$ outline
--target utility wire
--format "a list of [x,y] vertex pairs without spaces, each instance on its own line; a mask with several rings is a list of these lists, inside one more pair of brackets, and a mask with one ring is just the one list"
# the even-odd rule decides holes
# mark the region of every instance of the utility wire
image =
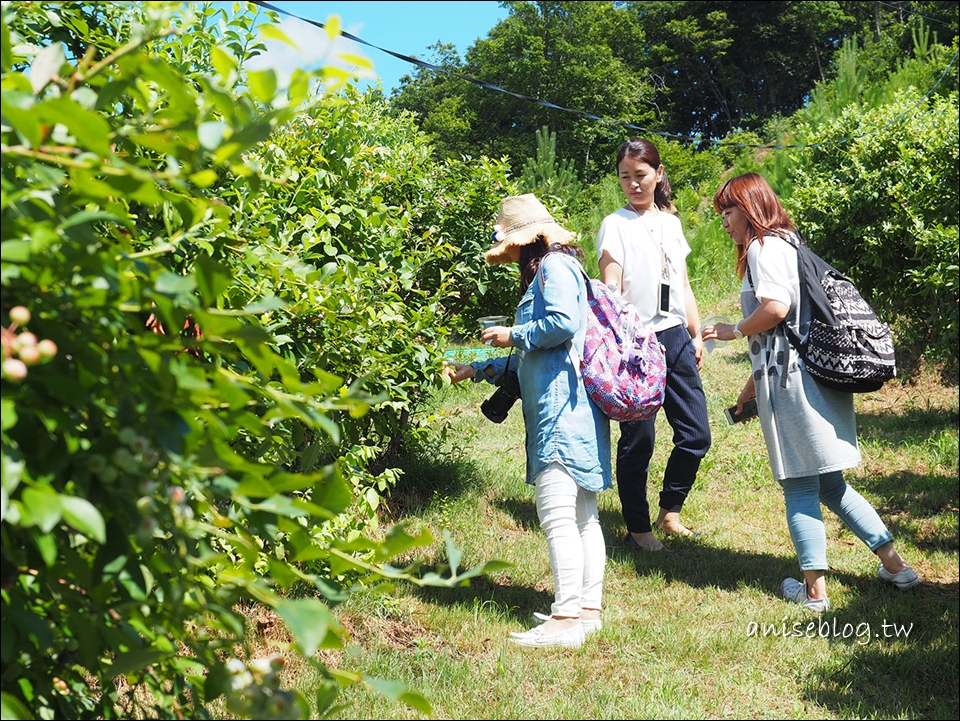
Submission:
[[[913,109],[908,110],[871,132],[828,143],[808,144],[767,144],[759,145],[710,139],[694,136],[673,134],[599,116],[580,110],[571,109],[526,95],[510,91],[482,80],[437,66],[419,59],[377,46],[347,32],[341,30],[340,35],[345,38],[388,54],[405,62],[454,77],[494,91],[506,94],[517,99],[586,118],[670,139],[688,142],[692,144],[707,144],[717,147],[732,147],[766,149],[799,149],[840,145],[878,133],[910,114]],[[305,18],[260,0],[249,0],[255,5],[324,29],[323,23]],[[930,89],[913,107],[917,107],[929,97],[944,80],[960,55],[959,49],[939,79]]]

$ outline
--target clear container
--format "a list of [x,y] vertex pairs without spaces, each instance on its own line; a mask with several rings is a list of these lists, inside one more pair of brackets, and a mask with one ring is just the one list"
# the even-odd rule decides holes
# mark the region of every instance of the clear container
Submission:
[[[716,314],[708,317],[702,321],[700,332],[702,334],[704,328],[720,323],[733,325],[735,323],[728,316]],[[715,348],[719,348],[727,344],[729,341],[712,339],[704,342],[704,346],[707,352],[711,353]]]

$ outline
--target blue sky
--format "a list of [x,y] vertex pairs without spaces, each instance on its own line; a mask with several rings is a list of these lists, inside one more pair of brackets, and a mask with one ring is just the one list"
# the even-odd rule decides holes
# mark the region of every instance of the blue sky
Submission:
[[[431,61],[432,54],[427,48],[438,41],[453,44],[462,58],[468,48],[479,38],[486,38],[489,31],[510,13],[496,2],[478,1],[441,1],[432,2],[404,1],[290,2],[267,0],[275,7],[302,18],[326,24],[329,16],[335,14],[340,17],[342,30],[375,46],[401,54]],[[281,30],[298,46],[298,51],[282,43],[269,41],[265,58],[247,63],[249,70],[269,66],[288,73],[295,68],[313,69],[323,62],[330,64],[331,46],[323,29],[282,14]],[[366,73],[358,83],[361,87],[376,82],[378,76],[385,93],[398,86],[401,75],[414,73],[416,66],[369,46],[339,38],[333,50],[367,57],[374,65],[374,74]]]

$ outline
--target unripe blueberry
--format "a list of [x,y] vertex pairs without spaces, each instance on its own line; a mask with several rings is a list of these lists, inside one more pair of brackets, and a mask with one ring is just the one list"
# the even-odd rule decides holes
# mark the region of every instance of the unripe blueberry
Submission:
[[127,448],[119,447],[112,452],[112,461],[122,470],[131,473],[139,470],[139,463],[132,453]]
[[14,351],[19,352],[24,348],[36,346],[37,342],[37,338],[32,332],[22,332],[16,336],[12,344]]
[[123,427],[118,434],[118,440],[125,445],[130,445],[137,436],[135,429],[128,427]]
[[51,339],[43,339],[38,342],[37,349],[42,359],[49,359],[54,357],[58,350],[56,345]]
[[23,381],[27,375],[28,371],[26,364],[21,360],[14,358],[6,358],[2,364],[2,375],[9,380],[16,383]]
[[30,321],[31,315],[30,311],[25,306],[14,306],[9,312],[10,321],[20,326],[26,325]]
[[38,347],[35,345],[27,345],[29,346],[22,347],[19,352],[19,357],[26,365],[31,366],[36,365],[40,360],[40,353]]
[[142,520],[137,529],[136,534],[137,539],[140,543],[144,544],[150,541],[159,525],[155,518],[147,517]]
[[97,454],[95,453],[90,456],[88,460],[88,467],[91,472],[98,474],[103,471],[103,470],[107,465],[105,457],[101,454]]
[[155,513],[157,504],[153,498],[149,496],[142,496],[137,500],[136,505],[139,512],[145,516],[151,516]]

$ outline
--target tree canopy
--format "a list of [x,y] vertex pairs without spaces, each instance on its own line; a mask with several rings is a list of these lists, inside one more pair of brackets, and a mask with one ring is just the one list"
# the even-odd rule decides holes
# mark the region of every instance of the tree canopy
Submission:
[[[805,105],[816,82],[833,78],[835,56],[846,39],[868,47],[879,73],[910,55],[918,27],[932,25],[940,43],[949,44],[957,34],[957,7],[951,2],[884,3],[874,2],[687,2],[507,2],[511,14],[470,47],[462,60],[451,46],[433,45],[438,71],[422,67],[403,79],[391,98],[394,109],[412,111],[421,127],[432,135],[439,150],[451,157],[480,154],[513,157],[518,164],[536,153],[536,131],[545,126],[556,135],[557,156],[570,160],[583,181],[592,182],[605,173],[617,145],[626,135],[653,133],[687,140],[724,138],[732,132],[759,131],[772,117],[789,115]],[[458,78],[454,74],[475,78],[508,92],[501,92]],[[542,103],[514,97],[511,92]]]

